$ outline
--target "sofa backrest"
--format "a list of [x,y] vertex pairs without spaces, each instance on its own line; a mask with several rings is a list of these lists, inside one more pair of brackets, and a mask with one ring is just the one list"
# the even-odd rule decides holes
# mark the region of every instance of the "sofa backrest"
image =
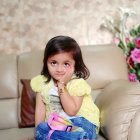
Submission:
[[17,81],[17,56],[13,54],[10,54],[0,53],[0,129],[3,129],[17,127],[18,125],[17,107],[18,101]]
[[[111,45],[94,45],[92,46],[82,46],[81,48],[83,56],[84,61],[90,71],[90,76],[87,80],[94,90],[104,88],[105,85],[114,80],[122,79],[127,80],[128,80],[127,69],[127,67],[124,55],[121,49],[115,46]],[[31,52],[23,54],[20,55],[18,61],[18,75],[19,79],[24,79],[22,78],[29,79],[40,73],[42,68],[43,60],[43,50],[41,51]]]
[[[121,49],[118,47],[111,44],[106,44],[108,45],[98,45],[88,46],[90,45],[85,46],[81,46],[82,54],[83,54],[83,58],[86,64],[90,71],[90,76],[87,80],[91,86],[93,91],[94,91],[94,97],[92,98],[96,98],[96,97],[101,89],[102,89],[109,83],[114,80],[122,79],[127,80],[128,80],[127,69],[127,67],[124,55]],[[20,55],[18,61],[18,70],[19,74],[18,75],[19,79],[30,79],[36,75],[40,74],[42,68],[43,60],[43,50],[40,50],[40,51],[25,53]],[[97,91],[97,95],[96,94]]]
[[30,79],[37,75],[41,73],[41,71],[43,63],[43,57],[44,53],[43,55],[44,52],[40,50],[33,52],[24,53],[20,55],[19,54],[18,63],[18,78],[21,79]]
[[126,61],[122,50],[118,47],[111,44],[106,44],[108,45],[102,45],[84,46],[82,47],[83,57],[86,64],[90,71],[90,76],[88,80],[93,90],[101,89],[105,87],[106,85],[112,81],[121,79],[126,80],[128,80],[127,67]]

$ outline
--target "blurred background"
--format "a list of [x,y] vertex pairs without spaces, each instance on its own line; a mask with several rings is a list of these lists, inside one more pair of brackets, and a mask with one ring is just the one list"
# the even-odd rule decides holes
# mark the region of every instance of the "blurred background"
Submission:
[[140,14],[140,7],[139,9],[140,0],[0,0],[0,51],[4,51],[8,53],[14,53],[19,54],[23,52],[27,52],[33,50],[44,49],[46,44],[49,39],[57,35],[67,35],[73,37],[81,45],[107,44],[111,42],[112,38],[111,34],[105,30],[101,30],[100,26],[102,22],[104,17],[108,15],[113,15],[116,13],[116,9],[120,7],[127,7],[131,8],[139,14],[134,19],[139,20]]

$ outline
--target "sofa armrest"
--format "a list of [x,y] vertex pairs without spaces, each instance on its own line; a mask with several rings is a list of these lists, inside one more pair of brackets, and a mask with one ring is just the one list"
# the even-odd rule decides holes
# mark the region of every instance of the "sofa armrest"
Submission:
[[[124,140],[128,139],[130,140],[139,139],[140,135],[140,133],[138,133],[139,128],[140,130],[140,117],[139,113],[140,109],[140,83],[132,83],[126,80],[118,80],[109,84],[103,89],[101,94],[97,97],[96,101],[95,101],[100,110],[101,115],[100,113],[101,130],[105,137],[110,140]],[[137,135],[133,134],[135,133],[134,130],[136,130],[137,131]]]
[[130,140],[136,140],[140,138],[140,130],[139,132],[140,124],[140,109],[138,110],[137,111],[131,123],[131,125],[129,129],[129,133],[128,136]]

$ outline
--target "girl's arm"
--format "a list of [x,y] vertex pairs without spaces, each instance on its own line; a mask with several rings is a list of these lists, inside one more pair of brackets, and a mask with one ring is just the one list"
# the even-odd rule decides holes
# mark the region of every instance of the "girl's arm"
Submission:
[[63,107],[65,112],[70,116],[75,116],[79,110],[82,104],[83,98],[83,96],[79,97],[73,96],[69,96],[71,95],[67,92],[63,94],[62,93],[60,97],[61,101]]
[[75,65],[70,65],[67,69],[65,75],[62,76],[57,82],[57,84],[60,96],[61,103],[65,112],[70,116],[75,116],[79,110],[82,104],[83,100],[83,96],[71,96],[68,92],[66,88],[66,85],[71,79],[75,69],[74,66]]
[[58,86],[59,92],[61,103],[65,112],[70,116],[75,116],[79,110],[82,104],[83,100],[83,96],[72,96],[70,95],[65,87],[66,86],[62,83],[58,82]]
[[36,98],[36,103],[35,116],[35,126],[37,126],[37,125],[45,120],[45,114],[46,110],[45,105],[43,102],[42,97],[40,93],[37,93]]

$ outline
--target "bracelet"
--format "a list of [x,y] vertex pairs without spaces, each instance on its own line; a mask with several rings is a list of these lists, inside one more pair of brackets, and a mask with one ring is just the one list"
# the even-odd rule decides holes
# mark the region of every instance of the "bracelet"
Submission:
[[65,82],[61,81],[57,81],[61,84],[64,85],[66,85]]
[[63,87],[59,89],[59,93],[60,95],[66,92],[67,90],[65,85],[64,87]]

